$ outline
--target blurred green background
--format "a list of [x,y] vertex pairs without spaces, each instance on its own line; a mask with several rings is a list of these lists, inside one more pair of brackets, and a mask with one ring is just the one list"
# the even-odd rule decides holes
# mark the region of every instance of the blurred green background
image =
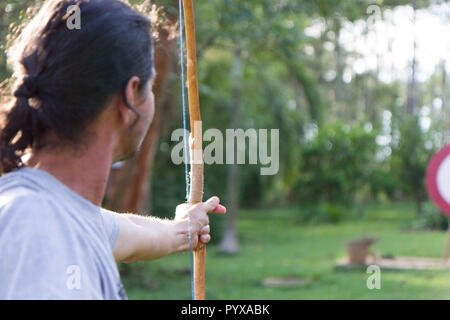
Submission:
[[[378,237],[372,249],[384,256],[409,256],[439,258],[444,250],[448,220],[428,201],[424,181],[426,167],[432,155],[450,141],[450,5],[449,1],[343,0],[288,0],[268,1],[207,0],[195,1],[201,110],[205,129],[249,128],[280,129],[280,172],[273,176],[260,176],[260,165],[209,165],[205,167],[205,196],[220,195],[229,212],[228,217],[212,217],[213,243],[209,246],[207,261],[207,299],[450,299],[450,275],[447,270],[433,271],[382,271],[381,290],[367,290],[365,270],[337,271],[335,262],[346,255],[345,242],[364,236]],[[159,124],[156,153],[148,177],[150,185],[144,203],[147,211],[162,217],[172,217],[176,205],[184,201],[184,167],[170,162],[171,150],[176,143],[170,140],[171,131],[182,126],[178,42],[176,37],[168,44],[162,43],[172,60],[163,89],[164,98],[158,106],[164,110]],[[130,299],[190,299],[189,258],[188,253],[171,256],[154,262],[120,265],[123,280]],[[0,4],[0,81],[10,79],[11,73],[6,61],[7,34],[25,19],[27,8],[42,1],[3,0]],[[177,21],[177,1],[153,1],[162,11],[162,23]],[[298,284],[271,286],[264,280],[275,277],[301,280]]]

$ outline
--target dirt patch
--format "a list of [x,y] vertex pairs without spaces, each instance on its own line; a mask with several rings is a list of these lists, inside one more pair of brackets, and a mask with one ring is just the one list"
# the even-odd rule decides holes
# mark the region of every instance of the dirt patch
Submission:
[[366,268],[370,265],[378,265],[381,269],[388,270],[441,270],[450,269],[450,260],[446,261],[442,259],[431,258],[413,257],[401,257],[383,258],[375,259],[369,256],[365,264],[350,264],[347,258],[339,260],[336,265],[336,269],[340,270],[355,269],[359,269]]
[[272,278],[267,278],[263,281],[263,285],[269,287],[286,287],[303,286],[309,284],[311,281],[308,279],[294,277],[290,277],[278,278],[270,277]]

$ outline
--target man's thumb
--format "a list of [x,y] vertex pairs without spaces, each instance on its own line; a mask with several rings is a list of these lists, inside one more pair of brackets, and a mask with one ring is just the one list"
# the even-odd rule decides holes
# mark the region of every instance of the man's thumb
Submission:
[[205,202],[204,201],[204,206],[207,211],[212,211],[219,205],[220,201],[220,199],[216,196],[209,199]]

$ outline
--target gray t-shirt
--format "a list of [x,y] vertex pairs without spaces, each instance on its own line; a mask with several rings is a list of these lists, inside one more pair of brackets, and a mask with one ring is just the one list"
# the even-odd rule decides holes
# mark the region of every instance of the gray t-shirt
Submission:
[[0,299],[126,299],[117,266],[112,253],[119,234],[119,227],[113,213],[97,206],[71,190],[50,174],[42,170],[27,168],[22,168],[0,177]]

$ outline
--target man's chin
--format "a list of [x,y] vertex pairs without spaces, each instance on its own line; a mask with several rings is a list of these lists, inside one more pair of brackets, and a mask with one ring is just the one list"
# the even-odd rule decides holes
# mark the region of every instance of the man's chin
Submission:
[[140,151],[140,147],[141,147],[140,145],[137,149],[131,150],[130,151],[125,153],[118,158],[115,162],[124,161],[136,158]]

